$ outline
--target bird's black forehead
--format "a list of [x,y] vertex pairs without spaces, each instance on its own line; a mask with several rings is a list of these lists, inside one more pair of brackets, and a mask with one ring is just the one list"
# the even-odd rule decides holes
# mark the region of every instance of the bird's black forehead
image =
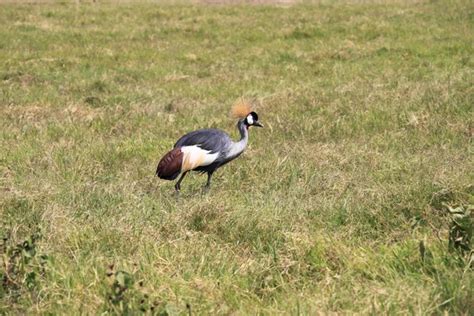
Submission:
[[254,121],[258,121],[258,117],[257,113],[252,111],[250,114],[254,120]]

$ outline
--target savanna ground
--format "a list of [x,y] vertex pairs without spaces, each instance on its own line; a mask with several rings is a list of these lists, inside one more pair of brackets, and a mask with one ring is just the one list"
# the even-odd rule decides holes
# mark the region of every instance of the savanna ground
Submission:
[[[433,1],[370,3],[331,2],[277,6],[154,4],[80,4],[0,5],[0,145],[1,265],[0,314],[186,313],[211,314],[406,313],[420,314],[443,313],[469,314],[474,308],[474,277],[470,258],[474,185],[473,164],[474,4],[469,1]],[[237,138],[234,120],[228,116],[232,103],[241,96],[253,100],[265,129],[251,130],[250,146],[242,157],[217,171],[210,193],[200,192],[207,177],[196,175],[186,177],[180,198],[173,195],[173,184],[153,177],[157,161],[183,133],[202,127],[224,128]]]

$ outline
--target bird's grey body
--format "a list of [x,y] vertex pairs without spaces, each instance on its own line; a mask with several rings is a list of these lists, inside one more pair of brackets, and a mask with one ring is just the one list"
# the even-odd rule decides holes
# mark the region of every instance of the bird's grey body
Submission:
[[190,170],[208,173],[207,189],[209,187],[212,175],[215,170],[236,158],[244,151],[248,143],[248,128],[251,126],[261,126],[258,120],[256,113],[252,112],[248,117],[238,121],[237,125],[240,135],[240,140],[235,142],[231,138],[228,134],[221,130],[217,129],[202,129],[191,132],[181,137],[174,145],[174,149],[165,155],[160,162],[157,169],[157,174],[161,179],[174,180],[181,172],[182,174],[175,186],[176,190],[180,191],[180,183]]
[[203,129],[190,132],[179,139],[174,146],[174,148],[197,145],[196,146],[210,152],[212,154],[217,153],[218,155],[216,159],[210,164],[206,166],[200,166],[195,169],[196,171],[211,172],[223,165],[238,157],[245,149],[248,142],[248,133],[247,129],[241,121],[237,124],[241,138],[239,142],[234,142],[228,134],[221,130],[217,129]]

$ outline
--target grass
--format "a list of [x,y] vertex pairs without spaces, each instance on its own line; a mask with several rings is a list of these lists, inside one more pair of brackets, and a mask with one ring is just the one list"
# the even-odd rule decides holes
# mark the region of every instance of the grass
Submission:
[[[382,4],[334,2],[288,6],[108,4],[79,4],[58,3],[35,5],[0,5],[0,196],[2,247],[0,305],[1,314],[94,314],[98,313],[225,314],[313,314],[317,313],[468,314],[474,310],[474,276],[469,256],[474,196],[472,141],[474,133],[473,6],[470,1],[399,1]],[[228,117],[231,104],[241,96],[255,100],[264,129],[251,130],[250,146],[242,157],[216,172],[210,194],[200,194],[206,176],[193,175],[185,179],[180,198],[173,196],[173,184],[153,177],[157,162],[182,134],[201,127],[220,127],[236,137],[235,122]],[[467,212],[463,222],[453,225],[457,217],[449,208]],[[456,247],[451,236],[462,234],[463,247]]]

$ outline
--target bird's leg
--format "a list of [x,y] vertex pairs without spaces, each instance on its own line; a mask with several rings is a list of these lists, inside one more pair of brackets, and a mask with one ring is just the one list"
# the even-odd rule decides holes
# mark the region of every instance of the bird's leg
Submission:
[[180,185],[182,181],[186,175],[188,171],[187,171],[183,173],[175,185],[175,188],[176,192],[179,192],[181,188]]
[[208,175],[207,181],[205,186],[204,187],[204,191],[208,192],[207,191],[211,188],[210,187],[212,175],[214,171],[211,171],[207,173]]

